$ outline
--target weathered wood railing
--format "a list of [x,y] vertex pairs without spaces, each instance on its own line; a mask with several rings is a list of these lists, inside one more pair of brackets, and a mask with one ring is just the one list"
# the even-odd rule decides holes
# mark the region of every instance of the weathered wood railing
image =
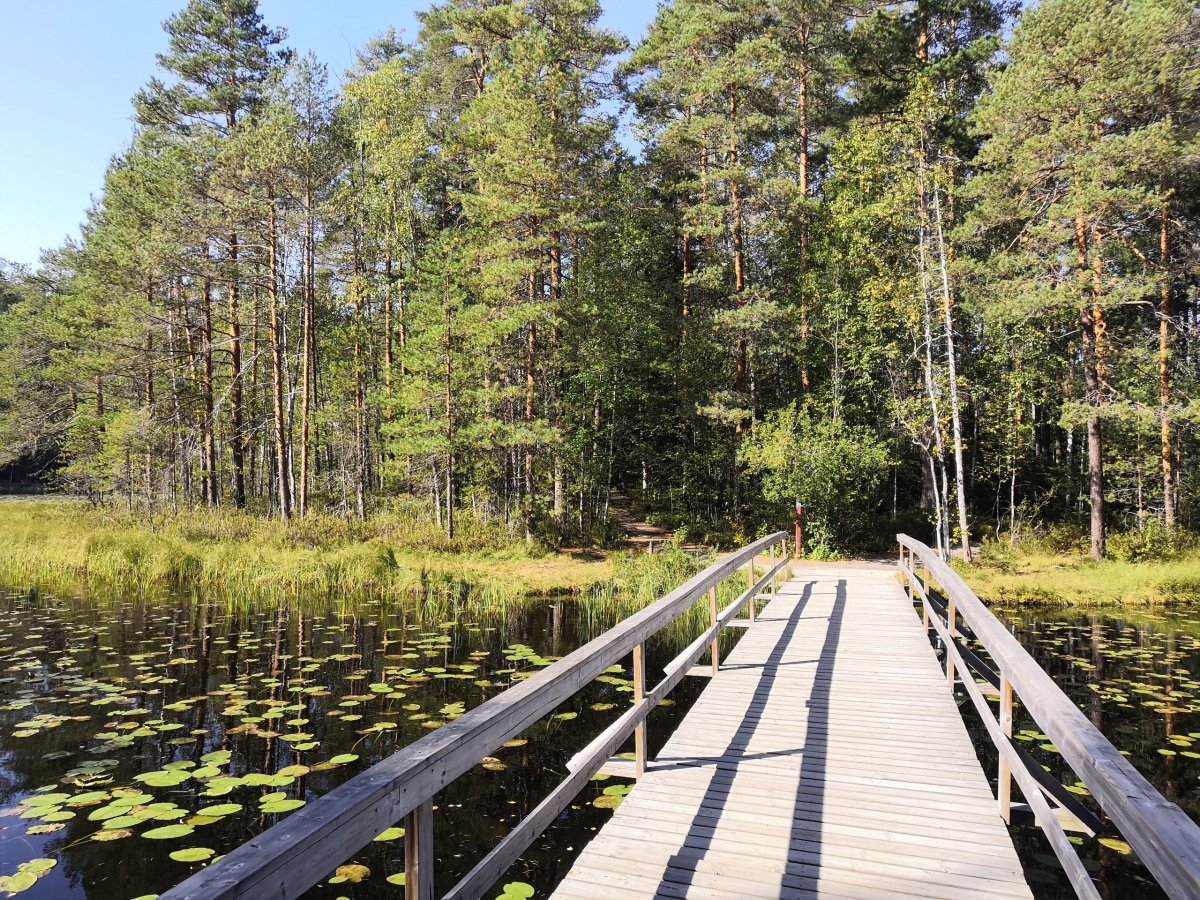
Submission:
[[[1017,782],[1034,818],[1050,842],[1078,896],[1095,899],[1100,896],[1066,835],[1060,818],[1093,835],[1102,823],[1012,738],[1014,694],[1171,898],[1200,898],[1200,829],[1179,807],[1165,799],[1096,728],[959,577],[930,547],[905,535],[897,535],[900,548],[899,568],[915,601],[920,603],[927,629],[932,624],[944,647],[949,686],[960,680],[999,752],[998,799],[1001,815],[1009,822],[1018,806],[1011,801],[1012,780]],[[963,637],[976,641],[990,657],[991,665],[964,643]],[[998,699],[998,713],[992,709],[989,699]],[[917,561],[925,571],[917,576]],[[945,598],[932,586],[938,584]]]
[[[713,673],[719,665],[718,636],[748,603],[752,622],[757,598],[769,585],[773,593],[787,563],[783,532],[774,533],[711,565],[674,590],[565,657],[357,775],[162,895],[162,900],[232,900],[236,898],[287,900],[303,893],[401,818],[405,825],[406,899],[430,900],[434,893],[433,838],[433,798],[440,790],[555,709],[614,664],[633,654],[633,705],[568,763],[568,776],[479,863],[444,896],[461,900],[480,897],[557,817],[632,734],[635,740],[635,761],[631,774],[643,774],[646,766],[646,719],[649,713],[692,669],[707,649],[711,651]],[[707,593],[710,626],[666,667],[663,679],[646,690],[644,642],[680,616]],[[717,586],[743,565],[747,571],[747,589],[721,611],[717,610]],[[766,572],[756,578],[755,563],[760,554],[770,554]]]

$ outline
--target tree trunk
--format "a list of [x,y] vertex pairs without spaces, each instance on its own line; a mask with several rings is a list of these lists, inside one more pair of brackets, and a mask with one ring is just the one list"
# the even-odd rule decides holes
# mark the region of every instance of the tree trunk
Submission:
[[944,322],[946,331],[946,353],[951,409],[953,450],[955,459],[955,475],[960,537],[964,559],[969,562],[972,558],[970,546],[970,532],[966,496],[963,457],[963,446],[956,358],[954,340],[953,302],[948,273],[946,246],[943,233],[940,194],[935,183],[934,190],[934,206],[937,231],[943,305]]
[[798,80],[799,90],[797,113],[798,121],[798,184],[802,206],[800,221],[799,250],[801,384],[806,392],[810,386],[810,377],[807,351],[810,332],[808,316],[808,278],[810,241],[809,214],[806,204],[809,191],[809,147],[810,143],[808,81],[809,76],[808,53],[808,32],[802,29],[799,36],[800,44]]
[[1088,263],[1089,252],[1086,223],[1081,209],[1075,216],[1075,230],[1078,276],[1081,282],[1080,318],[1083,344],[1083,360],[1086,400],[1089,410],[1087,422],[1090,518],[1090,553],[1095,560],[1105,557],[1105,525],[1102,430],[1098,412],[1101,399],[1101,367],[1102,351],[1099,345],[1103,325],[1097,322],[1097,316],[1102,315],[1098,305],[1097,280],[1092,280],[1090,292],[1086,281],[1091,273]]
[[274,190],[268,192],[268,274],[269,333],[272,367],[272,397],[276,486],[281,520],[287,522],[291,516],[290,481],[288,475],[286,429],[284,402],[284,386],[283,329],[280,315],[277,229]]
[[[537,325],[535,313],[531,311],[526,338],[526,382],[524,416],[527,426],[531,429],[535,419],[536,407],[536,385],[535,372],[537,345]],[[527,436],[524,463],[524,486],[526,505],[525,527],[527,541],[532,541],[534,528],[535,484],[535,456],[532,436]],[[532,310],[537,301],[537,270],[530,270],[528,277],[528,299]]]
[[[300,470],[298,489],[298,511],[301,518],[307,514],[309,502],[310,462],[310,421],[312,410],[313,378],[313,356],[312,352],[314,323],[313,248],[313,223],[310,211],[306,216],[302,253],[303,257],[303,302],[302,325],[301,425]],[[311,210],[311,196],[305,200]]]
[[353,361],[355,377],[354,388],[355,434],[355,510],[358,519],[365,519],[365,498],[367,478],[367,430],[365,396],[365,370],[362,348],[362,296],[361,273],[355,273],[355,317],[353,347]]
[[1170,361],[1170,286],[1169,259],[1169,204],[1164,202],[1161,210],[1160,231],[1160,258],[1162,273],[1160,288],[1158,366],[1160,397],[1160,433],[1164,520],[1166,527],[1174,527],[1176,517],[1174,488],[1174,456],[1171,438],[1169,365]]
[[201,300],[203,357],[202,364],[202,384],[204,404],[204,420],[203,431],[204,451],[203,456],[205,501],[208,506],[216,508],[219,504],[219,481],[217,475],[217,457],[215,437],[215,425],[214,373],[211,286],[205,279]]
[[228,238],[229,284],[228,290],[229,334],[230,343],[229,354],[231,374],[230,397],[231,434],[229,439],[231,456],[233,501],[236,508],[244,509],[246,502],[243,421],[243,401],[241,375],[242,363],[240,342],[241,338],[240,323],[238,258],[239,254],[238,237],[236,231],[231,231]]
[[[732,249],[736,302],[739,307],[745,304],[743,294],[746,286],[743,212],[739,178],[735,177],[730,179],[729,185],[732,223]],[[735,393],[740,396],[745,390],[747,370],[747,340],[745,334],[739,329],[736,340],[735,359]],[[731,88],[729,96],[729,107],[730,133],[728,149],[728,162],[731,167],[739,165],[739,149],[736,136],[737,104],[737,93]],[[740,417],[735,427],[736,435],[740,438],[744,431],[744,422]]]
[[446,456],[445,489],[446,531],[448,539],[453,540],[455,535],[455,470],[456,464],[452,373],[452,318],[447,291],[446,300],[445,367],[445,398],[446,434],[447,445]]

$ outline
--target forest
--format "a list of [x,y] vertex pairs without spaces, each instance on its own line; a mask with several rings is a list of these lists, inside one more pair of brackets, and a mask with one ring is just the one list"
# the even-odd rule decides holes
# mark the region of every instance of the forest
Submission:
[[794,502],[804,503],[810,553],[861,550],[905,529],[943,550],[1063,528],[1099,559],[1110,535],[1162,540],[1200,526],[1200,484],[1190,477],[1200,453],[1200,16],[1183,0],[863,0],[672,0],[637,41],[602,28],[598,0],[446,0],[425,10],[410,41],[390,30],[369,43],[339,80],[316,58],[289,50],[284,23],[265,22],[255,0],[191,0],[164,23],[163,50],[135,98],[130,142],[112,161],[77,240],[45,253],[39,266],[0,268],[0,469],[8,481],[26,479],[149,516],[208,506],[287,521],[317,514],[364,519],[389,509],[431,518],[447,537],[482,527],[550,547],[611,542],[614,496],[688,539],[724,544],[790,524]]

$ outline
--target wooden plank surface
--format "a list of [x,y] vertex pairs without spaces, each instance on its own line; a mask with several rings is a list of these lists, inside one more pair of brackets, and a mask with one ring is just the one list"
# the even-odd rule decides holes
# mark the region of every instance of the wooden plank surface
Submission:
[[795,573],[747,631],[636,787],[579,857],[554,897],[687,898],[914,897],[927,898],[1030,897],[1014,848],[931,646],[891,566],[796,564]]

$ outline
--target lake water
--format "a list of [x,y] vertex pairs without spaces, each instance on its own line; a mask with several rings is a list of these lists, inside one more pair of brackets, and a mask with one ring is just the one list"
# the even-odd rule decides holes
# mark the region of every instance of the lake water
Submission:
[[[0,593],[0,871],[27,898],[121,900],[161,892],[366,767],[482,702],[609,627],[620,615],[599,600],[539,597],[501,607],[470,600],[465,592],[442,597],[423,618],[407,604],[308,602],[247,609],[177,596],[108,601],[11,590]],[[1020,638],[1097,724],[1161,790],[1200,820],[1200,622],[1196,618],[1112,617],[1001,611]],[[630,696],[628,661],[436,796],[435,837],[439,893],[449,888],[564,777],[567,760],[625,708]],[[607,816],[623,781],[595,781],[503,880],[527,882],[545,897]],[[325,880],[311,897],[397,898],[403,890],[386,879],[403,871],[403,840],[387,833],[348,861],[370,870],[362,882]],[[1088,840],[1080,849],[1114,896],[1155,896],[1135,858]],[[1013,832],[1032,883],[1041,897],[1071,896],[1039,831],[1021,827]],[[650,721],[651,751],[659,747],[702,688],[704,679],[687,679]],[[648,646],[649,672],[657,672],[701,627],[697,617]],[[1032,724],[1018,720],[1028,747],[1056,772],[1059,759]],[[975,741],[989,771],[994,772],[994,750],[977,728]]]
[[[1154,614],[1006,609],[993,609],[1032,655],[1126,758],[1166,797],[1180,806],[1193,820],[1200,822],[1200,614]],[[1165,896],[1114,831],[1097,840],[1074,838],[1089,871],[1113,898],[1156,898]],[[1011,830],[1029,880],[1039,897],[1075,897],[1041,830],[1030,827]],[[1094,810],[1098,808],[1033,721],[1021,715],[1019,707],[1014,718],[1014,734],[1035,757]],[[969,717],[976,746],[994,779],[996,754],[979,721]]]

